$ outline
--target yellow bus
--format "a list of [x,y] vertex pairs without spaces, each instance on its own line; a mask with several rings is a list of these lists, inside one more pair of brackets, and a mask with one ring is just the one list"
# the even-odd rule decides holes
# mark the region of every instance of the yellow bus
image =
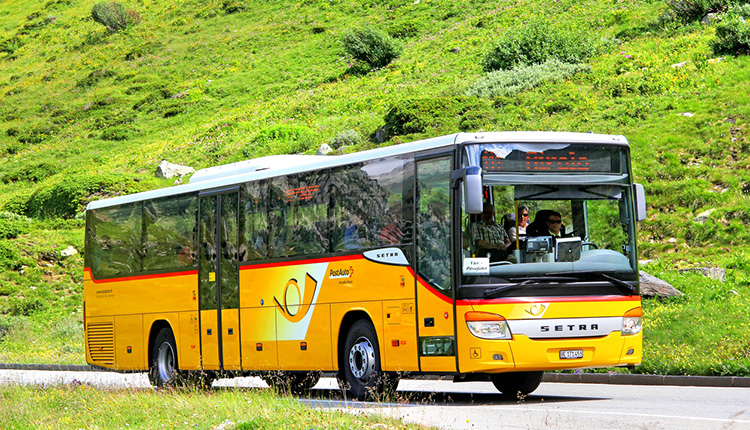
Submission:
[[[119,371],[148,371],[154,386],[170,386],[197,374],[209,379],[221,375],[281,375],[292,390],[312,387],[321,373],[334,373],[356,399],[397,387],[398,375],[452,375],[456,381],[488,380],[504,394],[529,393],[538,387],[543,371],[638,365],[642,355],[641,313],[635,223],[646,216],[643,187],[632,182],[628,141],[622,136],[552,132],[462,133],[338,156],[272,156],[200,170],[184,185],[91,202],[87,207],[84,294],[86,359],[91,365]],[[502,243],[487,245],[478,235],[480,230],[496,235]]]

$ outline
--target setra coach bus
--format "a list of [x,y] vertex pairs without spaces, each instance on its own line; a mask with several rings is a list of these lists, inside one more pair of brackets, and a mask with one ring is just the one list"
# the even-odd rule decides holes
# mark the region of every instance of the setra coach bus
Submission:
[[[538,387],[544,370],[637,366],[642,358],[641,312],[635,222],[645,218],[644,187],[633,183],[628,142],[623,136],[553,132],[490,132],[457,134],[337,156],[279,155],[196,171],[187,184],[92,202],[87,206],[84,285],[85,356],[91,365],[121,371],[147,371],[154,386],[169,386],[196,376],[203,382],[219,375],[259,375],[272,382],[277,374],[292,391],[312,388],[321,373],[333,372],[356,399],[395,388],[401,373],[451,375],[457,381],[488,380],[504,394],[530,393]],[[476,235],[480,221],[493,227],[502,241],[502,252],[486,252]],[[513,242],[505,236],[514,228]],[[523,214],[535,219],[528,225]]]

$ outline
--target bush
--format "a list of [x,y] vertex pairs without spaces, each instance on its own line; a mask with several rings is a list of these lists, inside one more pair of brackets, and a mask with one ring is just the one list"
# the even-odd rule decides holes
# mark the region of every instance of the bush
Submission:
[[19,182],[19,181],[30,182],[37,182],[42,180],[55,174],[59,168],[53,162],[38,162],[31,164],[18,166],[10,169],[5,173],[0,176],[0,181],[4,183]]
[[581,71],[589,70],[588,66],[564,63],[552,58],[540,64],[524,66],[518,66],[510,70],[501,70],[488,73],[485,77],[474,83],[466,92],[466,96],[492,97],[510,96],[540,85],[545,82],[556,82],[561,81]]
[[10,315],[15,316],[23,316],[21,315],[29,316],[38,311],[44,310],[49,306],[42,298],[36,297],[11,297],[8,301],[8,311]]
[[0,212],[0,239],[14,239],[23,234],[28,233],[30,226],[30,220],[26,217],[10,212]]
[[328,140],[328,145],[335,149],[338,149],[344,146],[348,146],[360,144],[364,142],[363,137],[355,130],[349,129],[351,130],[346,130],[339,133],[334,137]]
[[4,269],[15,270],[21,267],[21,255],[18,246],[10,240],[0,239],[0,268]]
[[91,15],[94,21],[105,26],[110,33],[113,33],[127,28],[140,22],[140,15],[135,11],[126,9],[123,5],[117,2],[103,2],[95,4],[92,8]]
[[466,117],[468,123],[463,125],[467,128],[473,128],[477,120],[475,113],[479,111],[485,111],[489,116],[489,102],[473,97],[436,97],[434,98],[419,98],[403,100],[391,107],[385,116],[385,130],[387,138],[392,138],[393,136],[426,132],[430,129],[438,129],[442,127],[455,130]]
[[496,45],[486,56],[482,64],[485,71],[508,70],[520,65],[540,64],[552,59],[565,63],[577,64],[583,62],[596,52],[597,48],[592,38],[581,31],[570,29],[559,29],[545,23],[531,23],[525,26],[508,31],[497,41]]
[[247,158],[253,158],[266,155],[275,154],[287,154],[298,153],[306,151],[320,145],[320,140],[316,132],[312,129],[306,126],[290,124],[278,124],[260,130],[251,140],[251,144],[243,150],[243,155]]
[[661,18],[667,21],[677,21],[687,23],[701,21],[707,14],[725,11],[727,6],[727,0],[667,0],[668,11]]
[[350,31],[343,36],[342,43],[346,54],[350,56],[358,62],[366,64],[371,69],[379,68],[385,66],[400,55],[402,47],[396,40],[383,31],[368,27],[363,29],[355,29]]
[[750,22],[750,5],[745,5],[745,7],[740,7],[733,9],[720,20],[716,26],[716,39],[713,43],[713,51],[718,54],[723,54],[746,55],[750,54]]
[[142,187],[137,180],[130,176],[118,174],[110,174],[108,175],[80,175],[67,177],[57,184],[41,188],[31,195],[26,204],[25,215],[37,218],[72,218],[82,211],[88,202],[97,198],[108,197],[142,191]]

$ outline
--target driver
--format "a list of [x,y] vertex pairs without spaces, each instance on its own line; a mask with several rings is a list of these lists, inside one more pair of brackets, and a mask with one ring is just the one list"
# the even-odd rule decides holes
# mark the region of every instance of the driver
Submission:
[[475,247],[476,255],[484,257],[489,254],[490,261],[498,261],[514,259],[508,248],[511,243],[504,228],[499,224],[494,221],[494,206],[490,203],[484,203],[483,210],[480,220],[472,224],[471,229],[471,234]]

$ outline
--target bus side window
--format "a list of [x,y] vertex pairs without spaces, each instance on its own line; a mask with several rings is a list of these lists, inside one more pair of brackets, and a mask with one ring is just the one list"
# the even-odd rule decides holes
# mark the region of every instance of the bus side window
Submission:
[[242,207],[244,207],[244,229],[245,241],[241,246],[245,247],[244,252],[241,250],[240,261],[247,261],[263,259],[268,258],[269,214],[269,194],[268,183],[265,181],[246,183],[242,190]]

